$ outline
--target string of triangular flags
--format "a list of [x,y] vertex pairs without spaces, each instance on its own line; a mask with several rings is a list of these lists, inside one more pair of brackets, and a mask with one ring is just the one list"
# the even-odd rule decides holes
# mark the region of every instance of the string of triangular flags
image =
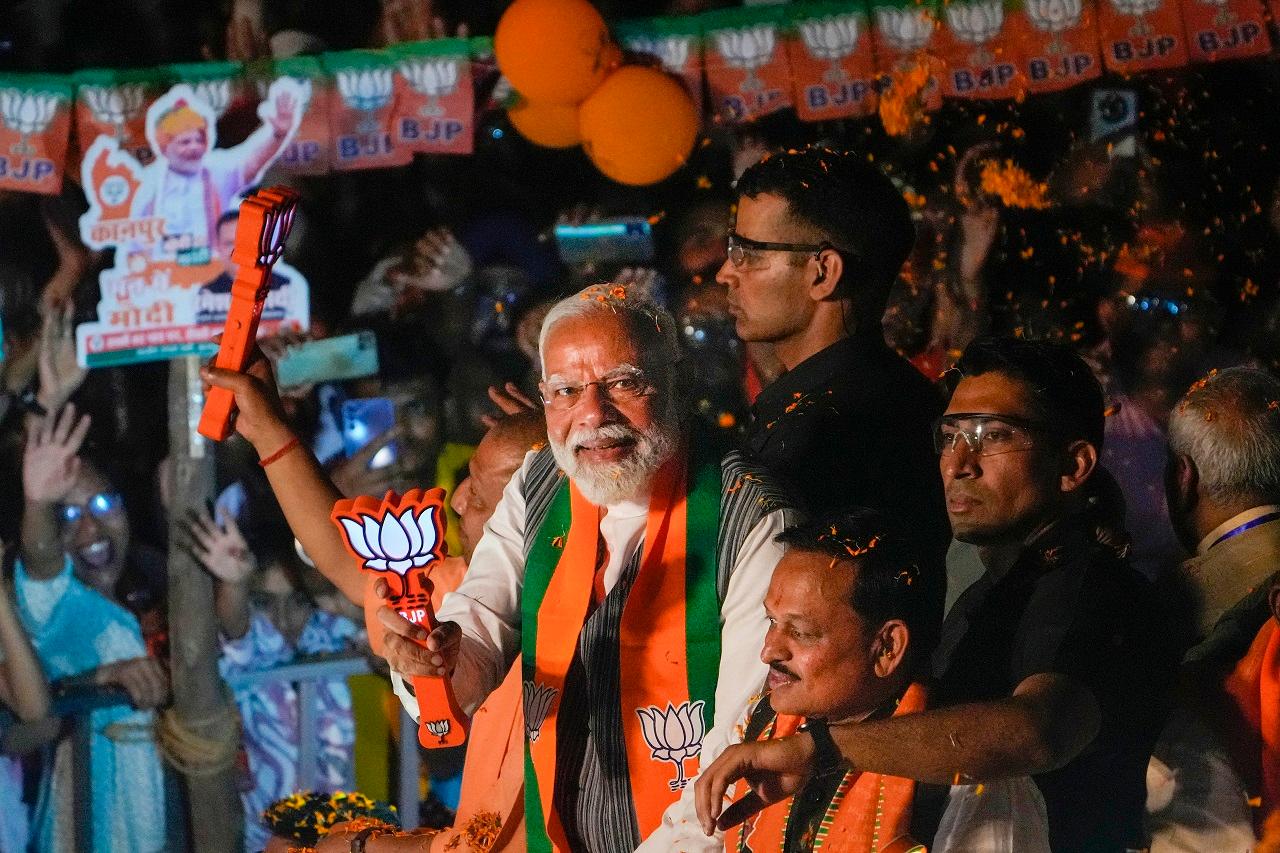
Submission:
[[[1262,0],[869,0],[730,9],[693,16],[620,22],[613,28],[616,39],[629,52],[647,57],[684,81],[705,115],[715,122],[745,123],[787,108],[806,121],[864,117],[879,111],[889,134],[903,132],[914,112],[937,108],[943,97],[1002,99],[1061,90],[1112,73],[1127,74],[1266,55],[1271,51],[1270,16]],[[111,134],[143,164],[153,159],[145,134],[146,109],[173,84],[186,83],[219,115],[260,99],[273,79],[290,76],[309,93],[300,126],[280,158],[279,167],[300,174],[406,165],[415,154],[470,154],[473,150],[475,111],[473,82],[494,71],[492,40],[452,38],[256,63],[214,62],[125,70],[86,70],[70,75],[0,74],[0,189],[55,195],[98,135]]]

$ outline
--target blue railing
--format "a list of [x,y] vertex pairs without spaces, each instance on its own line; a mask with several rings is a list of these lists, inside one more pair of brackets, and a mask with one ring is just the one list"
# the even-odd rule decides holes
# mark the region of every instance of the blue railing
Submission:
[[[299,717],[298,788],[303,791],[314,788],[318,773],[316,745],[316,701],[317,681],[370,673],[366,657],[348,655],[313,658],[266,670],[239,674],[227,679],[232,690],[275,682],[288,682],[294,685],[298,701]],[[72,745],[72,767],[91,769],[90,753],[93,730],[89,717],[93,711],[128,703],[128,696],[122,689],[107,687],[79,687],[60,693],[53,701],[49,716],[65,719],[65,729],[58,739],[69,738]],[[416,724],[401,709],[397,803],[402,826],[415,829],[419,822],[419,787],[420,757],[416,734]],[[90,772],[75,772],[73,782],[73,801],[75,818],[75,849],[80,853],[91,853],[93,820],[92,780]],[[180,779],[166,765],[166,834],[170,851],[187,849],[187,836]],[[0,709],[0,736],[17,722],[12,715]]]

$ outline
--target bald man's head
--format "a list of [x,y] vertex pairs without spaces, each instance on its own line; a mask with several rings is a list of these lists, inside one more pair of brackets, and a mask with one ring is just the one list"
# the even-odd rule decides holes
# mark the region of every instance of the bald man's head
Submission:
[[459,532],[465,559],[469,559],[508,482],[519,467],[528,451],[546,443],[546,429],[543,414],[539,410],[503,417],[484,435],[469,463],[469,475],[455,490],[451,503],[461,521]]

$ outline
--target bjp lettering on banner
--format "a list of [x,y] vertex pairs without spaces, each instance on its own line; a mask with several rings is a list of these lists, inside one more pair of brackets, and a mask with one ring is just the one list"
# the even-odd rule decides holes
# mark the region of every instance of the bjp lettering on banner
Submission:
[[40,75],[16,75],[0,75],[0,189],[56,195],[61,191],[71,124],[72,87],[65,79]]
[[792,106],[790,74],[783,39],[786,10],[778,7],[763,7],[725,10],[703,15],[706,77],[713,109],[717,117],[733,122],[747,122]]
[[1016,45],[1009,37],[1009,15],[1005,0],[953,0],[943,3],[940,18],[942,26],[938,34],[938,53],[946,64],[943,85],[944,96],[993,99],[1017,97],[1023,89],[1023,77],[1020,71]]
[[[81,239],[93,249],[115,248],[115,265],[101,274],[97,320],[77,327],[77,355],[82,366],[93,367],[159,360],[217,349],[208,342],[223,326],[230,303],[235,267],[232,259],[240,193],[258,181],[295,135],[306,93],[296,81],[284,77],[272,83],[257,111],[262,124],[237,146],[217,149],[216,111],[190,85],[177,84],[153,103],[144,117],[145,139],[156,158],[144,166],[111,133],[98,136],[85,152],[80,172],[90,207],[80,220]],[[297,271],[277,263],[260,326],[261,334],[305,329],[309,322],[307,284]]]
[[78,71],[73,77],[76,93],[75,125],[79,150],[85,153],[99,136],[110,135],[117,140],[121,148],[144,166],[155,158],[146,138],[146,112],[167,86],[168,74],[161,69],[95,70]]
[[1021,46],[1021,66],[1027,89],[1034,92],[1058,91],[1099,76],[1102,72],[1094,0],[1018,0],[1010,30]]
[[[937,79],[941,64],[935,53],[938,24],[935,7],[931,4],[906,0],[871,0],[871,17],[878,70],[882,76],[881,109],[883,115],[886,97],[892,105],[905,100],[915,102],[921,110],[929,111],[941,108],[942,98],[941,82]],[[904,97],[902,92],[909,89],[911,93]]]
[[330,81],[324,73],[319,60],[315,57],[299,56],[272,61],[256,78],[259,97],[264,98],[273,79],[289,78],[295,83],[304,98],[300,106],[301,118],[296,131],[274,164],[278,170],[299,175],[314,175],[325,174],[330,170],[331,156],[329,117],[328,106]]
[[413,152],[395,142],[395,67],[391,55],[380,51],[361,50],[324,54],[321,64],[334,81],[330,94],[329,113],[334,170],[349,170],[407,165],[411,160]]
[[397,45],[389,49],[395,61],[396,112],[394,145],[414,153],[471,154],[474,147],[474,102],[469,42],[465,39],[440,39],[434,41]]
[[1127,73],[1182,67],[1189,61],[1179,0],[1099,0],[1099,29],[1104,63],[1109,71]]
[[1271,43],[1266,16],[1261,0],[1181,0],[1181,10],[1186,32],[1188,52],[1193,61],[1208,62],[1262,56],[1270,53]]
[[703,112],[703,59],[700,20],[695,17],[671,17],[643,20],[624,21],[614,27],[614,34],[626,52],[634,56],[646,58],[682,80],[699,114]]
[[869,21],[865,9],[859,5],[841,4],[809,4],[788,6],[789,30],[787,44],[797,114],[801,119],[812,121],[864,116],[874,112],[876,105],[876,72]]

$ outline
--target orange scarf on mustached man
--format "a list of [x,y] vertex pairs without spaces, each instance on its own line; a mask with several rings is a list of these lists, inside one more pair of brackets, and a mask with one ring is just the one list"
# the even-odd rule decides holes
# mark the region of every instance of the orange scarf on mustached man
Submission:
[[[825,850],[831,853],[884,853],[917,849],[907,836],[910,829],[915,788],[913,780],[879,774],[850,770],[845,774],[814,838],[812,849],[815,853]],[[731,853],[783,853],[794,796],[773,804],[724,834],[727,852]],[[912,683],[907,689],[894,712],[894,717],[922,711],[926,705],[926,690],[919,684]],[[768,740],[793,734],[804,721],[803,717],[780,714],[759,739]]]
[[1259,780],[1258,800],[1254,812],[1255,827],[1260,833],[1269,816],[1280,815],[1280,626],[1275,619],[1268,619],[1253,641],[1249,650],[1225,680],[1224,688],[1246,725],[1246,731],[1236,732],[1238,744],[1242,741],[1247,752],[1242,759],[1251,762],[1260,761],[1260,765],[1242,769],[1260,771],[1245,774]]

